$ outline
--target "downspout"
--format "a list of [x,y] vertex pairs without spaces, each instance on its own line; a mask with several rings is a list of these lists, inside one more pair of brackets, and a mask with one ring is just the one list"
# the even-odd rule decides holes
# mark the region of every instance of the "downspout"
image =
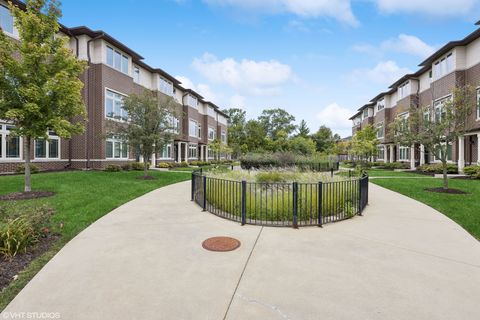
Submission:
[[[97,36],[87,41],[87,56],[89,69],[87,71],[87,77],[85,78],[86,84],[86,92],[87,110],[87,115],[89,119],[91,118],[89,113],[90,107],[90,68],[91,64],[90,43],[99,39],[103,37],[105,33],[102,33]],[[88,121],[87,125],[87,129],[85,142],[86,162],[86,169],[90,169],[90,146],[89,142],[90,138],[91,130],[90,128],[92,121]],[[92,118],[95,114],[95,108],[93,106],[92,110]]]

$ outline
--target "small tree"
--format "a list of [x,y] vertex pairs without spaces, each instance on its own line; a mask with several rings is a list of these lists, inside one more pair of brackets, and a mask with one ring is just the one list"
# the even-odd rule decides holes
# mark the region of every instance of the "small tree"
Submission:
[[226,155],[231,154],[233,150],[228,145],[223,143],[217,138],[210,143],[209,146],[210,149],[215,152],[215,160],[220,160],[220,156],[222,153]]
[[130,120],[126,123],[122,123],[110,121],[109,125],[110,133],[118,136],[129,144],[133,149],[138,151],[144,158],[144,178],[148,178],[148,163],[147,159],[154,153],[160,152],[167,143],[171,142],[174,136],[173,119],[175,115],[175,109],[173,99],[169,98],[159,98],[154,94],[146,90],[140,95],[133,94],[125,98],[123,108],[128,114]]
[[427,107],[418,108],[412,107],[408,119],[397,119],[393,124],[395,141],[400,144],[410,146],[416,144],[424,145],[425,149],[437,159],[441,160],[443,175],[443,188],[448,190],[448,178],[447,173],[449,153],[451,147],[460,136],[464,135],[469,128],[469,119],[475,110],[476,106],[476,89],[468,85],[466,86],[458,86],[453,89],[451,97],[436,103],[433,108]]
[[305,120],[301,120],[301,121],[298,127],[298,132],[296,136],[299,137],[308,138],[308,137],[310,133],[310,129],[309,129],[307,124]]
[[356,133],[353,137],[351,141],[351,146],[350,150],[351,154],[367,162],[370,157],[377,151],[377,147],[380,141],[377,138],[377,129],[370,125],[368,125]]
[[59,35],[60,26],[57,21],[61,14],[57,1],[41,0],[28,0],[24,11],[10,4],[10,8],[20,37],[20,41],[13,40],[0,31],[0,118],[7,121],[15,126],[11,134],[24,137],[25,178],[24,191],[31,192],[30,156],[33,139],[48,139],[47,130],[54,130],[59,137],[69,139],[72,135],[82,133],[84,129],[85,109],[81,95],[83,84],[78,78],[86,70],[86,63],[77,59],[68,47],[68,39]]

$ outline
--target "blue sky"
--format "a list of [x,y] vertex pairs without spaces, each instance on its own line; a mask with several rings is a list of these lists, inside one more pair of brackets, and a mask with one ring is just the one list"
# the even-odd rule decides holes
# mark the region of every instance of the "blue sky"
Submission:
[[343,136],[350,135],[350,123],[347,119],[359,107],[384,90],[399,77],[410,71],[416,71],[418,65],[429,53],[449,41],[462,38],[475,29],[474,23],[480,19],[480,0],[223,0],[62,0],[63,23],[69,27],[85,25],[93,29],[102,29],[145,57],[145,62],[168,72],[190,87],[222,107],[240,107],[246,110],[249,118],[256,117],[265,108],[281,107],[293,114],[298,121],[305,119],[313,132],[324,124]]

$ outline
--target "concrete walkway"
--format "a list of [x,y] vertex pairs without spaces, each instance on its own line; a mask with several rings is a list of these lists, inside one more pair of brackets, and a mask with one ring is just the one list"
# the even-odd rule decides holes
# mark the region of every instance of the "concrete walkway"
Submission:
[[[54,312],[62,319],[242,319],[450,319],[480,319],[480,243],[446,217],[425,205],[377,186],[371,185],[371,203],[364,216],[318,228],[290,229],[244,226],[204,213],[189,200],[189,183],[182,183],[154,191],[117,209],[84,231],[55,256],[0,315],[0,319],[12,319],[16,312]],[[205,251],[200,244],[205,238],[219,235],[233,236],[241,240],[242,246],[234,252],[218,253]]]

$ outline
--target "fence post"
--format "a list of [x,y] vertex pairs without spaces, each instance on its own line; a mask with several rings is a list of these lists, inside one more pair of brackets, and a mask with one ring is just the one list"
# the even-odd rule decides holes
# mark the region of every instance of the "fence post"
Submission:
[[298,184],[297,182],[293,182],[292,186],[293,192],[293,228],[297,229],[298,227]]
[[234,165],[232,163],[231,168],[232,172],[234,169]]
[[333,179],[334,173],[334,168],[331,168],[331,176]]
[[317,199],[318,204],[318,226],[321,227],[322,227],[323,223],[323,184],[324,183],[320,182],[318,184],[318,196],[317,194],[318,200]]
[[206,211],[207,197],[207,177],[205,176],[203,176],[203,211]]
[[362,192],[363,176],[361,176],[359,180],[359,192],[358,190],[359,196],[359,215],[362,216],[363,206],[363,199]]
[[247,183],[244,179],[241,184],[242,188],[241,193],[242,191],[241,198],[241,224],[242,226],[246,224],[246,195]]
[[191,181],[191,201],[194,201],[195,189],[195,174],[196,173],[192,172]]

